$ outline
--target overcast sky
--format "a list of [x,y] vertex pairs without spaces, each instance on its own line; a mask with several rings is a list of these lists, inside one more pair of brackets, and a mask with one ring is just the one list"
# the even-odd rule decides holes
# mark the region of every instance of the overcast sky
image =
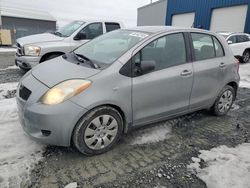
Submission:
[[2,2],[2,6],[7,8],[11,7],[16,8],[24,8],[47,11],[58,20],[58,23],[60,26],[72,20],[79,19],[109,19],[121,21],[128,27],[131,26],[135,26],[137,21],[137,8],[150,3],[150,0],[0,0]]

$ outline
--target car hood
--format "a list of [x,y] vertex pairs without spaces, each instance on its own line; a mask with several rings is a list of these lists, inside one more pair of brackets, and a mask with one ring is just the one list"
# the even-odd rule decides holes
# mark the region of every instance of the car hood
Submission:
[[100,72],[101,70],[90,68],[72,63],[68,62],[61,56],[45,62],[44,62],[33,68],[31,74],[38,80],[50,88],[66,80],[73,79],[87,79],[92,76]]
[[24,37],[18,39],[17,42],[21,44],[21,45],[32,44],[39,43],[37,44],[44,42],[51,42],[64,40],[64,38],[62,37],[60,37],[50,33],[45,33],[41,34],[32,35]]

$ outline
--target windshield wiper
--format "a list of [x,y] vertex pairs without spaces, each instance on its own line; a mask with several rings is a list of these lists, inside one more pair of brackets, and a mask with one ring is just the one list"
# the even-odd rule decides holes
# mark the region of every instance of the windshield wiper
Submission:
[[62,33],[61,33],[57,31],[55,31],[54,34],[58,36],[62,36]]
[[56,31],[54,32],[53,33],[53,34],[61,37],[67,37],[61,33],[62,32]]
[[95,63],[87,57],[81,54],[80,54],[73,52],[73,53],[78,61],[83,63],[88,62],[90,63],[88,64],[92,65],[90,66],[96,69],[100,68],[100,66]]

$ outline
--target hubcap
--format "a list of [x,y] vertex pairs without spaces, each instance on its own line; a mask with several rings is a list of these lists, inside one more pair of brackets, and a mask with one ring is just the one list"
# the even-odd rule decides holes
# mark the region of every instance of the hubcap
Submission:
[[218,106],[219,111],[223,113],[229,110],[232,104],[233,100],[233,93],[229,90],[228,90],[224,92],[221,97],[219,101]]
[[91,149],[97,150],[102,149],[110,145],[116,136],[118,131],[118,123],[116,120],[116,119],[109,115],[101,115],[92,120],[88,125],[85,131],[84,136],[84,140],[87,146]]

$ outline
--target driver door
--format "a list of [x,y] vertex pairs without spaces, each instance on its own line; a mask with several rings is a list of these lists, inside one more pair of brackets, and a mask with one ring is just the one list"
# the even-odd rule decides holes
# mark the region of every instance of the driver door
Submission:
[[133,66],[138,66],[138,63],[142,64],[147,61],[155,61],[155,70],[146,74],[136,75],[132,78],[132,92],[133,124],[136,125],[147,123],[160,120],[172,115],[182,113],[188,110],[191,91],[193,80],[193,70],[192,63],[187,58],[186,45],[183,33],[173,33],[160,38],[150,43],[134,56]]
[[94,38],[99,36],[103,34],[103,24],[100,22],[96,23],[92,23],[86,26],[74,37],[72,49],[73,50],[77,47],[85,43],[90,40],[94,39]]

